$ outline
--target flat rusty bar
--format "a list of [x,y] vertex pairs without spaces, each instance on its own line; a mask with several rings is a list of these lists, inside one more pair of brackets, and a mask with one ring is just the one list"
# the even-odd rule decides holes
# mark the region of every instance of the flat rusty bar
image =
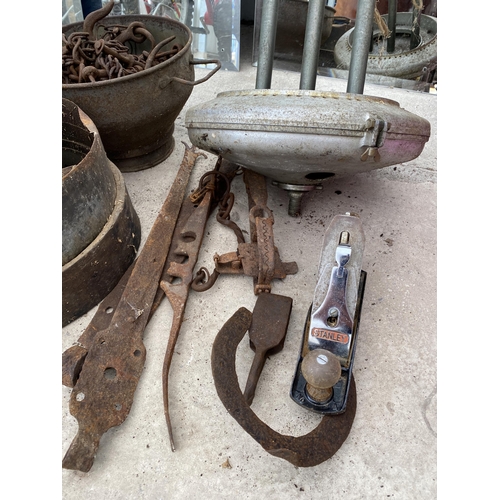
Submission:
[[213,193],[208,191],[200,204],[192,213],[180,232],[178,239],[173,242],[173,255],[183,258],[183,263],[172,261],[165,272],[170,279],[162,280],[160,284],[173,309],[173,318],[163,365],[162,376],[164,411],[172,451],[175,451],[172,427],[169,413],[168,394],[168,377],[175,345],[181,329],[186,305],[191,284],[193,280],[193,271],[196,264],[210,210]]
[[142,338],[147,323],[170,246],[174,230],[190,175],[197,158],[202,154],[185,145],[185,154],[176,177],[145,244],[139,256],[111,320],[109,327],[95,334],[95,341],[88,351],[70,399],[70,413],[77,419],[79,426],[78,431],[65,456],[62,464],[64,468],[88,472],[91,468],[97,453],[101,436],[110,428],[121,424],[129,414],[133,401],[135,391],[144,366],[146,351]]

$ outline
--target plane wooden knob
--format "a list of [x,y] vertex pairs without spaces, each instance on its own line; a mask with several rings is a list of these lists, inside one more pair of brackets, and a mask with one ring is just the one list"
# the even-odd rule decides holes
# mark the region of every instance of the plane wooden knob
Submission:
[[330,351],[319,348],[311,351],[304,357],[301,368],[304,377],[307,383],[306,388],[307,394],[316,402],[325,402],[329,400],[333,391],[333,387],[341,377],[341,366],[339,361]]

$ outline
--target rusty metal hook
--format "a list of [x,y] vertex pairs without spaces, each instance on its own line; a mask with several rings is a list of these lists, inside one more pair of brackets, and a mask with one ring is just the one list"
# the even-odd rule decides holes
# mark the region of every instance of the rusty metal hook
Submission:
[[145,68],[145,69],[149,69],[152,66],[153,62],[160,50],[162,48],[175,39],[175,35],[163,40],[153,47],[146,61]]
[[109,2],[105,6],[99,9],[88,14],[83,23],[83,31],[89,34],[88,35],[90,40],[95,40],[95,36],[93,31],[96,23],[107,16],[112,10],[114,6],[114,2]]
[[[145,27],[144,23],[138,21],[134,21],[129,24],[126,29],[116,36],[115,41],[119,42],[123,44],[128,41],[132,41],[136,43],[141,43],[145,41],[146,37],[145,32],[138,31],[138,27],[144,29]],[[155,43],[153,38],[152,46],[154,47]],[[148,32],[150,37],[152,37],[151,33]]]
[[195,275],[191,284],[191,288],[197,292],[201,292],[206,291],[212,287],[217,279],[220,273],[215,269],[211,275],[207,268],[202,267]]

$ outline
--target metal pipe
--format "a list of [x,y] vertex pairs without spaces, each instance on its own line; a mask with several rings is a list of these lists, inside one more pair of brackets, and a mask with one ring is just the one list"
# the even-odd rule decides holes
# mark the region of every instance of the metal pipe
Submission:
[[271,89],[271,84],[276,33],[278,14],[279,0],[267,0],[263,2],[261,18],[261,25],[259,43],[259,50],[257,66],[256,89]]
[[319,59],[323,21],[325,13],[325,0],[309,0],[308,5],[306,25],[302,58],[302,63],[300,85],[300,90],[313,90],[315,89]]
[[420,23],[422,8],[418,8],[414,7],[413,11],[412,22],[412,29],[410,43],[410,50],[415,49],[420,43]]
[[395,49],[396,29],[397,5],[397,0],[388,0],[388,28],[390,31],[390,35],[387,41],[387,53],[393,53]]
[[370,39],[372,36],[372,27],[376,0],[359,0],[353,35],[353,40],[347,88],[347,93],[363,94],[370,43]]

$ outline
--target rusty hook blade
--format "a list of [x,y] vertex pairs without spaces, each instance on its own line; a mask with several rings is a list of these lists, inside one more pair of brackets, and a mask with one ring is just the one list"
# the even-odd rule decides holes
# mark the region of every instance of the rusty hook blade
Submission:
[[151,66],[154,60],[161,48],[162,48],[175,39],[174,35],[158,43],[151,51],[146,61],[145,65],[145,69],[149,69]]
[[196,274],[191,285],[192,289],[198,292],[202,292],[206,291],[212,287],[215,283],[220,273],[215,269],[211,275],[206,267],[202,267]]

